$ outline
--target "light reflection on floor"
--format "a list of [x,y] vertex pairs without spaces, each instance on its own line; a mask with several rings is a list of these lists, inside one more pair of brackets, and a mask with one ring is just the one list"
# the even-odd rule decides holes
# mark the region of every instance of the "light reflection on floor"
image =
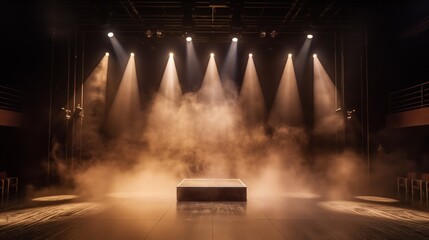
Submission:
[[[383,198],[375,196],[358,196],[356,201],[326,201],[321,196],[310,193],[289,193],[269,199],[250,199],[246,202],[189,202],[179,203],[173,198],[158,198],[131,192],[118,192],[113,194],[120,201],[90,202],[77,198],[72,202],[56,201],[48,202],[44,201],[34,202],[27,207],[0,209],[0,239],[88,239],[92,240],[101,239],[223,239],[371,239],[413,239],[418,240],[429,239],[429,212],[425,210],[412,209],[394,202],[384,202]],[[68,197],[60,195],[58,196],[47,196],[47,199],[63,199]],[[377,200],[383,202],[365,202],[368,200]]]
[[383,197],[371,196],[355,196],[356,200],[357,199],[368,201],[374,202],[389,203],[396,203],[400,202],[396,199]]
[[383,205],[372,203],[367,203],[351,201],[326,201],[318,204],[323,208],[333,211],[338,212],[373,218],[378,218],[399,221],[414,221],[429,222],[429,212],[425,212],[411,209],[407,209],[400,207],[393,206]]
[[102,206],[98,203],[84,202],[79,203],[69,203],[46,206],[25,208],[0,212],[0,227],[9,225],[14,226],[21,224],[26,224],[36,222],[52,221],[64,218],[90,216],[100,211]]
[[51,196],[47,196],[35,198],[31,199],[34,201],[63,201],[68,200],[75,199],[79,197],[78,195],[55,195]]

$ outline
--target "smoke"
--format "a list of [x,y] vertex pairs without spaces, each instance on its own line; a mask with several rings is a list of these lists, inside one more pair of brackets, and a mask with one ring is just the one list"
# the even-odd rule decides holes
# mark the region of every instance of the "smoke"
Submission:
[[[86,121],[84,136],[91,136],[91,140],[85,148],[88,152],[84,155],[78,168],[71,173],[76,191],[82,196],[93,198],[102,198],[111,193],[137,192],[145,196],[158,196],[174,198],[176,185],[184,178],[240,178],[247,186],[249,197],[264,197],[293,192],[312,192],[333,197],[338,197],[351,194],[351,190],[360,189],[365,179],[365,166],[361,157],[349,150],[338,153],[318,153],[310,152],[311,146],[310,135],[307,129],[279,124],[271,127],[262,122],[247,125],[248,120],[245,108],[234,84],[229,84],[226,80],[222,86],[213,57],[211,58],[201,89],[197,92],[191,92],[181,95],[177,87],[178,79],[171,89],[175,89],[172,97],[163,91],[154,95],[149,107],[131,119],[127,118],[127,124],[123,123],[119,114],[114,119],[113,125],[121,124],[123,128],[121,133],[109,138],[103,135],[103,123],[97,117],[92,121]],[[86,115],[97,115],[98,108],[92,108]],[[266,116],[253,116],[257,119],[266,119]],[[261,111],[256,114],[265,115],[266,111]],[[84,105],[91,106],[91,102]]]

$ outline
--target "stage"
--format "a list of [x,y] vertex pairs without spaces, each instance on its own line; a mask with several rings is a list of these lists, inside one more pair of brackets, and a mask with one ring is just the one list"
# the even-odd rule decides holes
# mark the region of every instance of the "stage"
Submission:
[[88,239],[92,240],[97,239],[176,239],[265,239],[269,240],[286,239],[375,239],[383,240],[404,239],[422,240],[429,238],[429,212],[424,209],[413,208],[393,200],[370,196],[357,197],[333,201],[314,194],[302,193],[284,193],[271,198],[254,198],[248,197],[247,202],[179,202],[175,199],[141,195],[137,193],[120,193],[100,201],[90,201],[77,197],[69,197],[53,196],[42,201],[33,201],[2,208],[0,214],[0,239]]

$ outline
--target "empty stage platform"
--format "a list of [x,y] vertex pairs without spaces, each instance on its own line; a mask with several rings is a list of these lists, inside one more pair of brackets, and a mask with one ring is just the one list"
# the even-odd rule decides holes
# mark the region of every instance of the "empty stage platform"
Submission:
[[239,179],[204,179],[186,178],[181,181],[177,186],[177,202],[194,201],[247,201],[247,189],[245,184]]

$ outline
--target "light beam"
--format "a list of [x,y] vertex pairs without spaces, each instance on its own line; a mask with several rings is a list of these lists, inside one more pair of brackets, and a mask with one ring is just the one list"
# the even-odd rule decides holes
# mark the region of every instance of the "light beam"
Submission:
[[344,120],[338,116],[337,117],[336,111],[337,107],[335,102],[335,98],[338,93],[330,77],[319,60],[316,54],[313,55],[314,75],[314,130],[316,134],[321,134],[323,135],[336,133],[337,129],[344,127]]
[[265,106],[265,102],[261,88],[258,76],[254,62],[252,57],[249,53],[249,56],[244,76],[243,83],[241,89],[239,98],[239,102],[242,108],[246,122],[250,124],[260,123],[264,120],[266,112]]
[[118,134],[127,127],[129,127],[133,122],[134,118],[140,111],[140,100],[137,80],[135,64],[135,57],[130,56],[129,60],[117,92],[113,102],[112,106],[108,115],[107,123],[109,132],[114,135]]
[[210,57],[201,87],[199,91],[199,95],[200,99],[209,103],[218,103],[224,100],[225,96],[223,88],[221,82],[213,52],[212,54],[211,52]]
[[286,62],[281,79],[279,84],[274,102],[270,114],[269,119],[269,123],[275,125],[284,125],[289,126],[300,127],[304,126],[302,109],[300,97],[292,58],[290,53]]

